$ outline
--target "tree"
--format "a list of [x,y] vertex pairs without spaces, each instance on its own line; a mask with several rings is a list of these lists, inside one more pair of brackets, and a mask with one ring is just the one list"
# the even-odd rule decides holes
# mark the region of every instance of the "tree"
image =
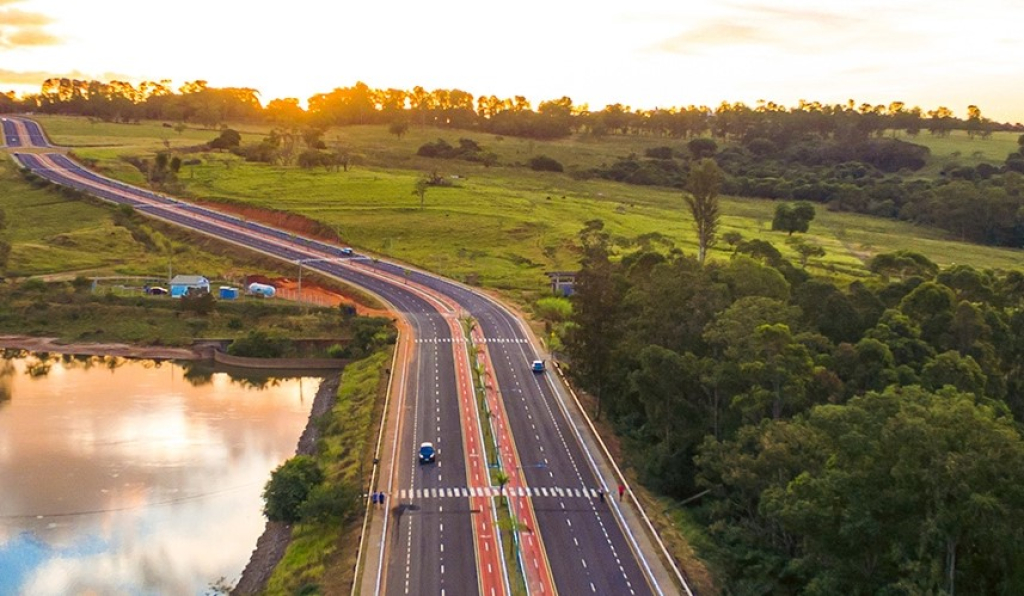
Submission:
[[409,124],[407,120],[403,119],[396,119],[389,124],[388,131],[389,133],[395,135],[400,140],[407,132],[409,128]]
[[820,245],[813,243],[804,241],[798,238],[790,238],[789,243],[799,256],[800,265],[805,268],[810,258],[815,257],[819,258],[825,255],[825,251]]
[[810,222],[814,219],[815,215],[814,207],[810,203],[801,201],[793,205],[784,203],[777,205],[772,223],[772,230],[786,231],[790,236],[795,232],[801,232],[805,233],[808,231]]
[[182,312],[191,312],[198,315],[204,316],[213,312],[216,307],[216,300],[210,292],[199,290],[195,288],[191,288],[180,298],[179,307]]
[[951,350],[936,356],[923,367],[921,373],[922,383],[925,388],[931,390],[938,390],[947,385],[952,386],[963,393],[971,393],[979,397],[985,395],[986,378],[980,366],[971,356],[961,356],[958,352]]
[[301,520],[300,509],[316,486],[322,482],[323,474],[315,460],[311,456],[299,455],[288,460],[272,472],[271,477],[264,489],[263,498],[265,502],[264,513],[269,520],[291,523]]
[[705,158],[696,163],[691,170],[686,182],[686,189],[688,194],[684,194],[684,199],[690,209],[698,239],[698,262],[703,265],[708,251],[715,243],[720,216],[718,195],[723,178],[723,173],[715,161],[709,158]]
[[728,231],[723,234],[722,237],[725,242],[731,246],[735,247],[743,241],[743,237],[741,233],[736,231]]
[[938,271],[938,266],[922,254],[913,251],[900,250],[890,253],[881,253],[872,258],[868,265],[869,271],[884,276],[887,282],[890,276],[897,276],[901,281],[907,276],[918,276],[929,279],[935,276]]
[[595,418],[600,418],[606,400],[614,396],[621,364],[616,352],[623,333],[622,313],[624,292],[624,283],[610,259],[610,238],[601,220],[590,220],[578,235],[582,249],[581,269],[577,276],[571,301],[573,306],[573,323],[566,333],[566,351],[572,364],[570,374],[580,387],[592,393],[596,400]]
[[788,326],[783,324],[770,324],[758,327],[751,339],[751,345],[754,349],[754,358],[740,362],[740,369],[751,385],[747,392],[736,399],[735,404],[754,420],[760,420],[768,412],[773,419],[780,420],[785,410],[788,415],[805,409],[806,389],[811,380],[814,367],[810,354],[805,346],[795,341]]
[[430,185],[430,180],[426,177],[421,177],[415,182],[414,187],[413,194],[418,196],[420,200],[420,210],[424,209],[425,203],[425,197],[427,190]]
[[213,149],[229,149],[240,146],[241,136],[239,132],[232,129],[224,129],[218,137],[208,143],[209,147]]
[[711,138],[702,137],[692,139],[687,145],[694,159],[703,159],[712,157],[717,151],[717,143]]
[[509,482],[510,478],[508,474],[502,470],[499,470],[494,473],[494,480],[499,484],[499,490],[500,494],[504,495],[504,488],[507,484]]
[[564,169],[562,164],[556,160],[547,156],[539,155],[529,159],[527,163],[532,170],[541,171],[562,172]]

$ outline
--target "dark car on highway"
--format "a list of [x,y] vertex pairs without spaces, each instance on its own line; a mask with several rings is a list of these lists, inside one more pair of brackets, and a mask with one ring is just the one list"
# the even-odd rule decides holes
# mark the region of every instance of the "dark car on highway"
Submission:
[[431,442],[425,442],[420,445],[419,452],[419,462],[422,464],[431,463],[435,461],[436,457],[436,451]]

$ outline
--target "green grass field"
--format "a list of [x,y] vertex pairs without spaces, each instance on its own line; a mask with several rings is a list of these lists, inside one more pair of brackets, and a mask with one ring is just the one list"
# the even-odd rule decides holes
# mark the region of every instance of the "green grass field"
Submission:
[[957,165],[962,166],[976,166],[982,163],[997,165],[1002,164],[1009,154],[1019,150],[1018,139],[1021,135],[1015,132],[996,132],[986,139],[979,137],[973,139],[968,136],[967,131],[952,131],[948,137],[933,136],[925,132],[912,138],[903,133],[899,133],[897,138],[928,147],[931,152],[930,164],[920,174],[928,176],[936,176],[945,167]]
[[[608,231],[624,245],[642,234],[659,233],[689,254],[696,253],[695,238],[680,191],[576,179],[564,174],[534,172],[522,164],[533,155],[549,155],[568,167],[586,168],[661,144],[683,148],[683,140],[651,137],[582,137],[546,142],[413,126],[402,140],[388,134],[382,125],[330,129],[323,137],[328,146],[343,146],[356,156],[356,164],[346,173],[247,163],[223,153],[195,152],[201,164],[184,167],[178,177],[191,197],[297,212],[326,224],[357,249],[405,261],[414,265],[504,291],[516,301],[529,302],[547,287],[546,271],[576,268],[575,236],[587,220],[602,219]],[[806,240],[825,247],[826,255],[807,264],[812,273],[849,277],[865,276],[864,260],[875,254],[900,249],[920,251],[942,265],[967,264],[981,268],[1021,268],[1021,251],[959,243],[947,233],[891,220],[827,211],[820,205]],[[218,131],[189,129],[180,134],[159,124],[93,124],[81,118],[38,117],[56,143],[73,146],[76,156],[97,160],[98,166],[115,176],[138,184],[142,176],[119,157],[130,154],[151,154],[165,147],[193,147],[216,136]],[[796,260],[782,233],[769,231],[775,203],[769,200],[723,198],[721,232],[737,231],[746,239],[765,239]],[[1016,143],[1016,135],[1001,133],[988,140],[970,140],[963,134],[937,140],[924,133],[915,140],[932,148],[934,161],[965,159],[1001,161]],[[443,138],[453,144],[465,136],[498,155],[499,165],[488,168],[476,163],[416,157],[415,152],[425,142]],[[452,182],[451,187],[429,187],[422,210],[413,185],[424,173],[436,170]],[[246,143],[269,129],[240,126]],[[710,258],[728,258],[729,247],[721,242]],[[55,206],[54,213],[76,207]],[[77,227],[64,233],[88,233]]]

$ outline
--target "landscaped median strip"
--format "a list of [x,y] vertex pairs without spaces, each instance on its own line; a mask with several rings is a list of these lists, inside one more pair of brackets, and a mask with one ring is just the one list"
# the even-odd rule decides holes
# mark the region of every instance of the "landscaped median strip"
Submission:
[[502,532],[502,544],[506,566],[508,570],[510,591],[513,596],[524,596],[528,595],[519,541],[520,525],[510,510],[508,501],[504,495],[505,487],[508,477],[501,468],[498,446],[493,428],[492,414],[487,401],[487,390],[484,380],[484,368],[479,358],[479,350],[473,342],[473,331],[476,322],[469,318],[463,318],[462,325],[466,344],[473,372],[474,391],[478,409],[481,414],[481,430],[484,437],[486,460],[491,471],[488,478],[490,486],[473,488],[453,489],[457,492],[466,491],[472,493],[482,493],[498,500],[497,505],[498,524]]
[[482,333],[477,325],[470,328],[468,336],[475,349],[477,365],[481,372],[485,401],[498,448],[498,460],[500,467],[502,492],[509,508],[509,523],[513,544],[516,549],[530,594],[536,595],[555,594],[553,579],[526,482],[522,472],[515,443],[508,424],[506,411],[495,381],[491,362]]
[[[493,501],[485,496],[470,495],[469,499],[473,522],[473,527],[476,538],[476,555],[478,566],[478,579],[481,593],[490,596],[502,596],[508,593],[504,563],[499,552],[500,548],[498,521]],[[481,424],[475,402],[475,393],[470,369],[472,365],[466,352],[453,342],[452,346],[457,378],[457,390],[462,421],[464,454],[466,459],[466,474],[477,483],[488,474],[482,445]],[[461,324],[450,314],[445,316],[453,337],[461,334]]]

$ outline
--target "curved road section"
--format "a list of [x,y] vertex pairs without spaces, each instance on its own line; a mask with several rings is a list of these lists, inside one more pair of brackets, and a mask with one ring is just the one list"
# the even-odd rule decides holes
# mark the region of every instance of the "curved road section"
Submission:
[[[692,593],[633,498],[620,499],[616,489],[623,481],[555,371],[533,372],[529,362],[542,356],[524,322],[500,303],[464,285],[398,264],[341,252],[341,248],[102,177],[59,153],[15,153],[15,160],[39,176],[158,218],[319,272],[363,288],[389,303],[406,323],[412,348],[398,401],[393,463],[387,483],[388,513],[379,542],[382,563],[372,592],[392,594],[508,594],[510,573],[522,573],[530,594],[583,594],[622,595]],[[503,490],[517,522],[515,568],[506,568],[500,547],[494,498],[499,492],[485,476],[481,428],[470,372],[474,365],[482,368],[490,413],[487,421],[498,440],[499,459],[509,479]],[[41,128],[32,120],[5,116],[2,123],[5,143],[9,148],[50,146]],[[420,465],[417,452],[421,442],[434,443],[437,461]],[[461,333],[460,322],[468,317],[476,323],[469,340]],[[469,363],[467,347],[476,344],[477,362]],[[367,570],[373,557],[371,541],[366,544]]]

